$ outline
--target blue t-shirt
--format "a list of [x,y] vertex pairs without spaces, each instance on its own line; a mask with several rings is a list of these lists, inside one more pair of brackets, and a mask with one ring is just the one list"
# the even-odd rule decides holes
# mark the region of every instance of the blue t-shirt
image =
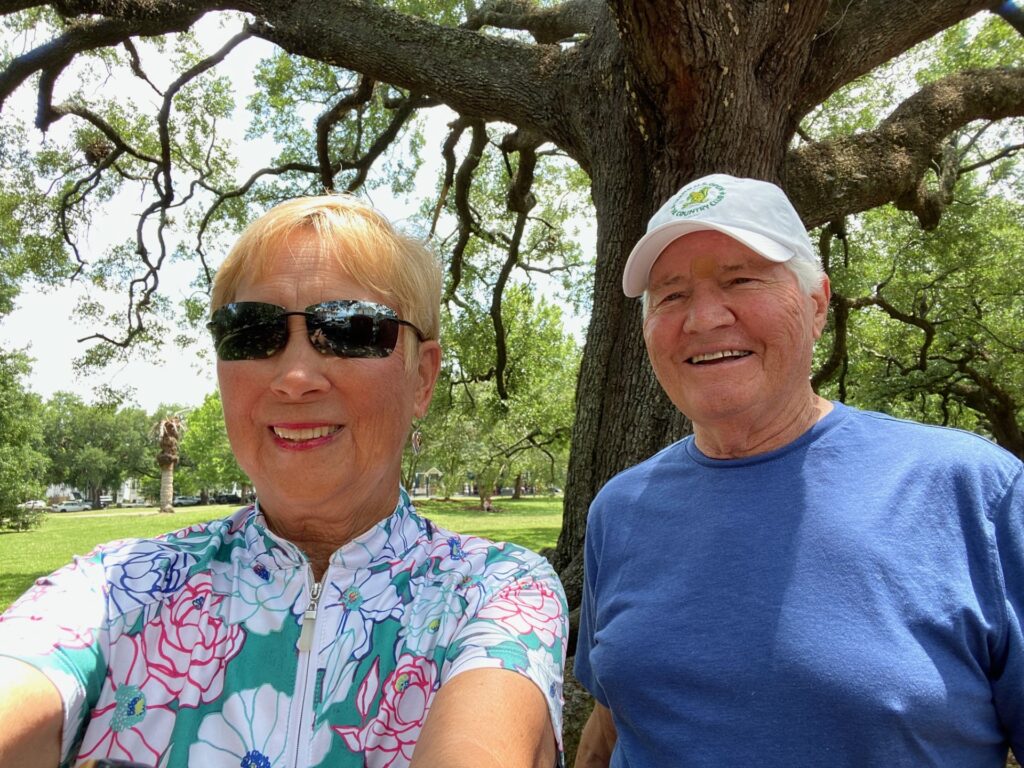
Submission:
[[1019,460],[979,436],[854,410],[837,403],[833,411],[793,443],[773,452],[736,460],[710,460],[688,437],[612,479],[594,500],[588,520],[585,585],[575,669],[577,677],[612,714],[619,735],[611,766],[773,766],[1001,768],[1009,745],[1024,753],[1024,467]]

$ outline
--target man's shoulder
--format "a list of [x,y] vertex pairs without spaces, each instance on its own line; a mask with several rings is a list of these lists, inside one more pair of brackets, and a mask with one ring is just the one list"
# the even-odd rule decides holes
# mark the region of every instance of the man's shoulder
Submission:
[[849,409],[851,418],[846,420],[846,429],[840,430],[836,436],[848,450],[860,450],[889,466],[905,465],[909,462],[923,471],[929,471],[951,477],[972,478],[984,485],[1003,487],[1017,477],[1024,469],[1021,460],[985,436],[957,428],[923,423],[878,412]]
[[691,435],[673,443],[647,458],[621,471],[608,480],[600,490],[595,499],[604,501],[623,496],[634,496],[641,492],[653,478],[668,468],[675,476],[686,461],[686,444],[694,439]]
[[985,436],[959,428],[926,423],[890,415],[880,412],[848,408],[851,417],[847,423],[865,431],[870,437],[884,437],[898,442],[894,444],[896,449],[909,442],[927,445],[932,451],[947,452],[956,457],[974,457],[1000,463],[1019,464],[1020,460]]

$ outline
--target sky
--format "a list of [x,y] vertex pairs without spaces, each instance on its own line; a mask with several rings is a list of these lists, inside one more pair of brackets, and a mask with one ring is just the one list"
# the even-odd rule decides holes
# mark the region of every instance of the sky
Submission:
[[53,289],[29,289],[19,297],[16,310],[0,322],[0,347],[7,349],[24,349],[34,359],[33,370],[27,381],[29,389],[48,399],[57,391],[72,391],[88,402],[94,401],[94,387],[105,385],[121,391],[132,387],[135,391],[134,401],[149,413],[162,404],[198,405],[216,388],[213,359],[199,355],[195,349],[180,350],[169,345],[164,354],[165,360],[138,361],[115,366],[85,378],[77,377],[71,362],[93,342],[82,344],[76,340],[89,334],[89,328],[72,321],[71,312],[77,299],[86,289],[80,284]]

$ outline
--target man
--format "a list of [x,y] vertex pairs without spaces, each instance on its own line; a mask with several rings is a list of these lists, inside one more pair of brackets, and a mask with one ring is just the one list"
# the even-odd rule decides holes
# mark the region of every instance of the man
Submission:
[[1024,465],[980,436],[860,411],[817,397],[809,383],[813,346],[826,322],[830,286],[798,216],[781,189],[765,182],[714,174],[684,187],[655,216],[628,259],[622,282],[627,296],[644,295],[644,339],[656,376],[671,400],[693,423],[694,434],[612,479],[594,500],[588,520],[585,586],[575,673],[598,701],[581,739],[576,766],[768,766],[996,768],[1003,765],[1009,746],[1024,754]]

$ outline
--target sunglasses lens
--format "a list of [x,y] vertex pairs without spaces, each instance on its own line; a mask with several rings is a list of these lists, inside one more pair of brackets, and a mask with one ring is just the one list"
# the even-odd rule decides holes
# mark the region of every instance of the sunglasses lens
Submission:
[[321,353],[351,358],[376,358],[387,357],[395,348],[399,333],[400,325],[389,308],[365,302],[333,301],[307,308],[307,325],[311,342]]
[[218,358],[225,361],[252,360],[269,358],[286,345],[288,337],[287,319],[282,308],[261,302],[239,302],[226,305],[215,311],[208,326],[213,336]]

